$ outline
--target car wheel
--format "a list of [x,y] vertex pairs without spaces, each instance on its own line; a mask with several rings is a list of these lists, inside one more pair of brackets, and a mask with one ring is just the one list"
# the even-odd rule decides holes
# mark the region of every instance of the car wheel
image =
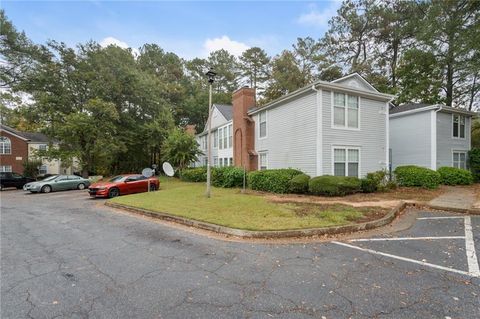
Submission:
[[77,189],[82,190],[86,189],[85,188],[85,184],[81,183],[79,185],[78,183]]
[[156,191],[156,185],[154,184],[150,184],[150,191]]
[[109,198],[111,198],[116,197],[120,195],[119,189],[117,188],[113,188],[111,189],[110,189],[108,194]]
[[52,190],[51,186],[47,185],[46,185],[42,187],[41,190],[42,193],[50,193]]

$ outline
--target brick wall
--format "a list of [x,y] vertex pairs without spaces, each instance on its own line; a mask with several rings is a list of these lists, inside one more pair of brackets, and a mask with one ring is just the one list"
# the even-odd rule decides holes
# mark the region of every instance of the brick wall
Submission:
[[12,171],[18,173],[23,174],[23,161],[28,158],[28,144],[26,141],[19,138],[3,130],[0,132],[0,136],[3,136],[9,138],[11,142],[11,154],[0,154],[0,165],[12,165]]

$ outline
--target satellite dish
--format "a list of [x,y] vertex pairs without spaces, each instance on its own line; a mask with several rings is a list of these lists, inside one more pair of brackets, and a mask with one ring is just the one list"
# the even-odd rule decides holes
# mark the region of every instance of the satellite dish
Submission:
[[171,164],[167,162],[164,162],[162,166],[163,170],[164,171],[166,175],[171,177],[174,176],[174,172],[175,173],[173,168]]
[[143,176],[148,178],[152,176],[153,176],[153,170],[150,168],[146,168],[142,170],[142,174]]

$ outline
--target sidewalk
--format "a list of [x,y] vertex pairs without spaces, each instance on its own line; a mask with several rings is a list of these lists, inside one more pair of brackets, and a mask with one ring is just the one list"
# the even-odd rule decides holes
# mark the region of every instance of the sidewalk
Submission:
[[429,205],[433,206],[449,208],[458,209],[473,209],[476,201],[476,195],[473,189],[462,188],[458,187],[447,187],[445,193],[430,201]]

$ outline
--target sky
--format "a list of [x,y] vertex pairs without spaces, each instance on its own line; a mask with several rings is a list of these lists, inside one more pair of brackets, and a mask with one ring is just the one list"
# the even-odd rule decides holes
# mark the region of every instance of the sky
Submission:
[[24,1],[0,0],[0,8],[4,9],[8,18],[12,21],[18,30],[23,30],[35,43],[44,43],[49,39],[63,42],[71,46],[91,40],[96,41],[103,45],[115,44],[121,47],[130,47],[135,50],[146,43],[155,43],[167,51],[173,52],[184,58],[207,57],[210,52],[223,48],[238,56],[246,49],[253,46],[258,46],[266,50],[269,55],[275,55],[286,49],[290,49],[298,37],[310,37],[317,39],[323,36],[328,27],[328,20],[333,16],[340,5],[339,1],[212,1],[208,2],[200,1],[93,1]]

